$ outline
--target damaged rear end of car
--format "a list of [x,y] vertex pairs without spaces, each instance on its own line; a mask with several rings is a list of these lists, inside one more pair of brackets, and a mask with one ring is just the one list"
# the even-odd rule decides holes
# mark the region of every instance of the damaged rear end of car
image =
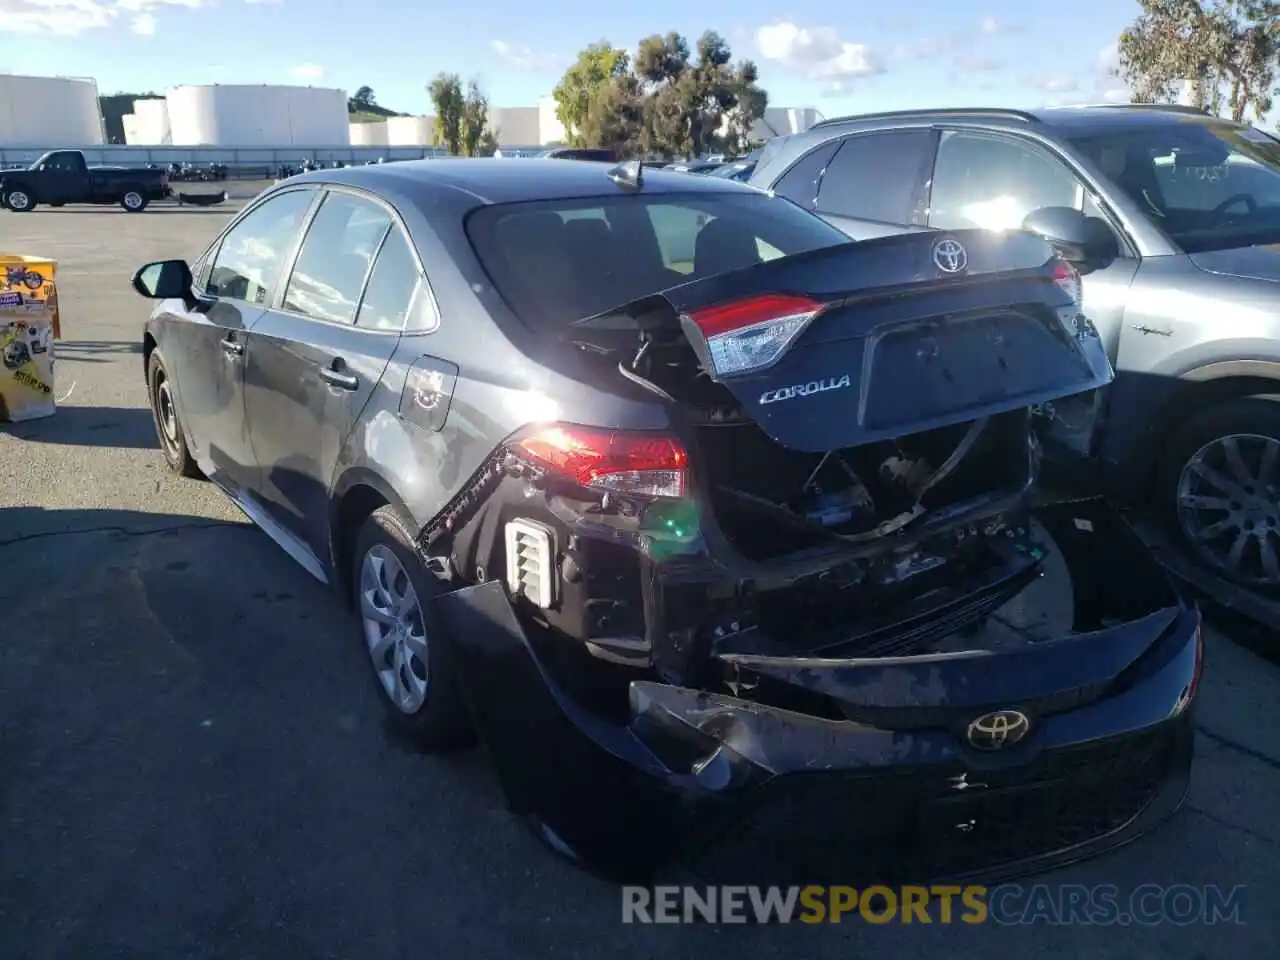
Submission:
[[735,882],[901,881],[1010,874],[1090,855],[1140,833],[1180,804],[1190,755],[1189,713],[1200,671],[1199,613],[1186,607],[1120,520],[1095,503],[1035,507],[1038,454],[1030,419],[1035,406],[1107,385],[1113,375],[1096,332],[1081,312],[1076,272],[1034,235],[958,232],[833,245],[698,277],[565,326],[559,345],[582,357],[600,383],[647,395],[670,425],[659,432],[593,421],[588,409],[572,420],[530,424],[507,439],[419,540],[429,562],[476,575],[435,603],[460,661],[464,690],[510,806],[565,855],[610,878],[643,879],[678,860],[705,877]]

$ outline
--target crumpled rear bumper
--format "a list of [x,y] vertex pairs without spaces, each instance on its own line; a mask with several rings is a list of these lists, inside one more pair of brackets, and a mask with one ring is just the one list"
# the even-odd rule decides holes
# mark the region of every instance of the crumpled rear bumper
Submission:
[[[976,652],[891,659],[841,660],[758,658],[750,669],[842,699],[849,719],[834,720],[655,681],[631,682],[628,723],[609,722],[581,707],[548,671],[498,582],[489,582],[442,597],[437,608],[457,647],[466,694],[510,808],[536,823],[551,843],[592,871],[613,879],[642,881],[679,861],[710,882],[743,883],[901,882],[1010,876],[1087,857],[1138,836],[1180,806],[1192,760],[1190,714],[1201,663],[1200,614],[1181,605],[1087,634],[1002,653]],[[984,711],[1016,707],[1032,718],[1031,733],[1014,748],[982,753],[965,742],[965,727]]]

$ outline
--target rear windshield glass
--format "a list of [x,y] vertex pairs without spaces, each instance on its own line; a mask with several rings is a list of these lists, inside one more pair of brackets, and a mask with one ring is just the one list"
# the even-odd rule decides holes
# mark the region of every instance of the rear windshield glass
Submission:
[[849,241],[846,235],[788,201],[761,193],[622,194],[588,199],[491,205],[473,212],[467,223],[468,234],[481,262],[502,297],[521,320],[534,329],[549,329],[602,313],[633,300],[688,282],[773,259]]

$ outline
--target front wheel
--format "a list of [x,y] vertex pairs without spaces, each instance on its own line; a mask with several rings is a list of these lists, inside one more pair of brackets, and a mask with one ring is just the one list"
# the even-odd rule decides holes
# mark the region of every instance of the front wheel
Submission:
[[1272,592],[1280,591],[1280,397],[1257,396],[1231,400],[1212,407],[1193,419],[1180,431],[1167,453],[1160,472],[1162,499],[1171,506],[1177,530],[1201,562],[1218,574],[1242,586]]
[[29,212],[35,209],[37,205],[33,197],[23,189],[12,189],[4,196],[4,206],[17,213]]
[[147,367],[147,378],[153,418],[162,453],[171,471],[186,478],[203,479],[203,474],[190,451],[178,414],[171,382],[163,358],[157,350],[150,355]]
[[147,200],[142,194],[136,191],[128,191],[121,196],[120,203],[123,209],[127,212],[135,213],[143,211],[147,205]]
[[374,678],[392,725],[427,749],[439,749],[465,744],[469,733],[466,714],[459,696],[451,647],[429,603],[445,589],[417,559],[411,534],[391,507],[381,507],[370,516],[359,531],[352,569],[353,605],[360,620],[362,638],[371,660]]

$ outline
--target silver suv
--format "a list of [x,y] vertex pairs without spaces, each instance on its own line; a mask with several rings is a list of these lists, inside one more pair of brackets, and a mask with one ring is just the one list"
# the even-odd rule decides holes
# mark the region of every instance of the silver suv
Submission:
[[946,110],[888,113],[832,120],[767,144],[749,181],[817,212],[857,240],[913,231],[971,228],[1016,229],[1030,216],[1053,227],[1082,262],[1083,308],[1102,335],[1118,375],[1113,385],[1082,401],[1047,410],[1046,453],[1059,460],[1084,457],[1097,461],[1109,490],[1126,501],[1157,505],[1201,562],[1242,587],[1280,589],[1280,301],[1280,141],[1263,131],[1204,115],[1189,108],[1132,105],[1039,110]]

